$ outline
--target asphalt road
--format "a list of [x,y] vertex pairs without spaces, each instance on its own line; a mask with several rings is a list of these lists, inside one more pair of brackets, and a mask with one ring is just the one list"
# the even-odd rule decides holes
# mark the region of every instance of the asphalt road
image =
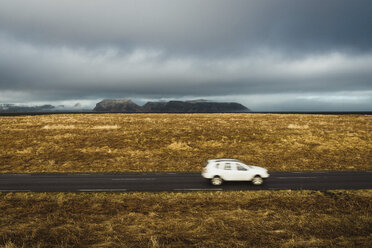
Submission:
[[248,182],[226,182],[220,186],[212,186],[206,179],[202,178],[200,173],[85,173],[54,173],[32,174],[0,174],[0,192],[128,192],[132,191],[147,192],[172,191],[178,192],[197,191],[203,190],[208,191],[237,190],[298,190],[302,189],[307,190],[353,189],[372,189],[372,171],[324,172],[272,172],[263,185],[259,186],[254,186]]

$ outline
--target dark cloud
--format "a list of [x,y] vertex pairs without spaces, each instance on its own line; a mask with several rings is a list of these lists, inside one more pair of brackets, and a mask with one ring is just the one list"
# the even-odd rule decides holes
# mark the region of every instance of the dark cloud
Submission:
[[[91,99],[113,97],[172,97],[179,98],[191,96],[200,97],[211,97],[241,95],[245,96],[279,94],[296,94],[300,96],[308,93],[336,95],[340,92],[370,92],[372,88],[372,14],[372,3],[364,0],[241,0],[231,1],[213,0],[167,1],[71,0],[60,1],[42,0],[0,0],[0,90],[20,100]],[[372,103],[355,97],[350,106]],[[10,99],[3,92],[0,96],[0,102]],[[315,100],[300,99],[303,103],[313,102],[316,109]],[[305,109],[312,104],[296,104]],[[334,104],[340,104],[335,101],[328,107],[335,108]]]
[[278,0],[241,0],[225,1],[221,0],[205,1],[192,0],[184,1],[163,0],[159,1],[112,1],[86,0],[81,1],[67,0],[62,2],[58,1],[32,0],[25,1],[16,0],[12,1],[2,1],[0,12],[0,29],[9,34],[23,40],[52,45],[72,45],[86,47],[116,46],[125,49],[131,49],[135,47],[154,47],[158,49],[168,49],[174,53],[181,52],[196,55],[203,51],[207,53],[223,53],[251,51],[260,46],[273,47],[277,49],[297,50],[310,52],[314,50],[332,50],[340,48],[360,50],[370,50],[372,42],[372,8],[372,4],[364,0]]

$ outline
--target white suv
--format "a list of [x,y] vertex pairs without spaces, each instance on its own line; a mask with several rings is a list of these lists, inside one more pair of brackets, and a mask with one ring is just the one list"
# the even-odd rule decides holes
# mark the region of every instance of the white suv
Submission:
[[235,159],[214,159],[212,160],[208,160],[208,164],[203,168],[202,175],[205,178],[210,180],[212,185],[221,185],[225,181],[251,181],[255,185],[261,185],[265,179],[269,177],[267,169],[261,167],[255,166],[247,165],[240,161]]

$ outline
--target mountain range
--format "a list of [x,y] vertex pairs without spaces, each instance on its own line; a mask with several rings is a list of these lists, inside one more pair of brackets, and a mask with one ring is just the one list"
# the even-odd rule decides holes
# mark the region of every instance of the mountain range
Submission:
[[225,113],[229,112],[233,113],[238,112],[251,112],[248,108],[241,104],[233,102],[211,102],[203,100],[181,101],[155,102],[148,102],[142,106],[138,105],[130,100],[123,99],[121,100],[106,99],[96,104],[96,107],[92,110],[95,112],[112,112],[135,113]]

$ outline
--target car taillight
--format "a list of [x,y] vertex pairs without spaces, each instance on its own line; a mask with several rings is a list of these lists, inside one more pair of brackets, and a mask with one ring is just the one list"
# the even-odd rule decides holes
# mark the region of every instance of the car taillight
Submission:
[[203,168],[203,173],[207,173],[207,168]]

